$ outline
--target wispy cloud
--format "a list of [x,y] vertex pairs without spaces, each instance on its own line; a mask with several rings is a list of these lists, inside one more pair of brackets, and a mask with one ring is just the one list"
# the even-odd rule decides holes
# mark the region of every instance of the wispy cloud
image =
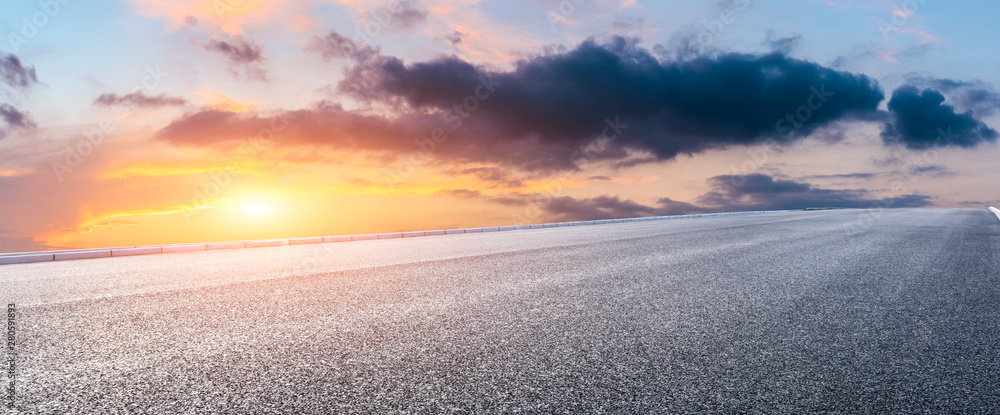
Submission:
[[111,93],[104,93],[94,100],[94,105],[102,107],[109,107],[123,105],[128,107],[147,108],[151,108],[167,106],[184,106],[188,101],[181,97],[169,96],[164,93],[157,95],[149,95],[144,91],[138,91],[122,95]]

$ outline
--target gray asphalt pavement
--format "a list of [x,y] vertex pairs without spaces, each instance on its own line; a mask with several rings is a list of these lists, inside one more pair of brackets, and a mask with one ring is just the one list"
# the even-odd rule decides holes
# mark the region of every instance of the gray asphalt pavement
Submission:
[[898,210],[879,211],[839,210],[690,219],[333,244],[187,253],[0,266],[0,300],[17,303],[17,403],[20,413],[302,413],[1000,413],[1000,219],[985,210]]

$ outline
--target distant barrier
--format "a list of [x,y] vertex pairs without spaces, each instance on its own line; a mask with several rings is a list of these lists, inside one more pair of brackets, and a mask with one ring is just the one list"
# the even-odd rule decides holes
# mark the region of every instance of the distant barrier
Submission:
[[[0,254],[0,265],[113,257],[213,250],[296,245],[419,237],[460,234],[508,231],[577,226],[693,218],[791,212],[807,210],[823,210],[839,208],[809,208],[805,209],[735,212],[611,219],[588,221],[564,222],[492,227],[462,228],[457,229],[348,235],[241,241],[162,245],[35,252]],[[992,208],[1000,217],[1000,211]]]

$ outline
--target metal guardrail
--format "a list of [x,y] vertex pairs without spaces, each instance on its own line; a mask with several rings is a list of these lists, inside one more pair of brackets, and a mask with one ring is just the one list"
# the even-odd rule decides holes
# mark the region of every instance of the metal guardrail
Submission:
[[0,254],[0,265],[127,256],[183,252],[295,245],[387,239],[505,231],[593,225],[680,219],[691,218],[776,213],[810,210],[823,210],[840,208],[808,208],[806,209],[759,211],[714,213],[630,218],[504,226],[404,232],[328,236],[242,241],[178,244],[89,249],[12,253]]

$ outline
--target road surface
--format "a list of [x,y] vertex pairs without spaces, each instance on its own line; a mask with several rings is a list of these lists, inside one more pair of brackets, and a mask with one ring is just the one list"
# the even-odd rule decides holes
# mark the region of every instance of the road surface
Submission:
[[347,243],[187,253],[0,266],[0,300],[17,303],[17,404],[22,413],[621,413],[915,413],[1000,413],[1000,219],[985,210],[900,209],[820,211],[659,221]]

